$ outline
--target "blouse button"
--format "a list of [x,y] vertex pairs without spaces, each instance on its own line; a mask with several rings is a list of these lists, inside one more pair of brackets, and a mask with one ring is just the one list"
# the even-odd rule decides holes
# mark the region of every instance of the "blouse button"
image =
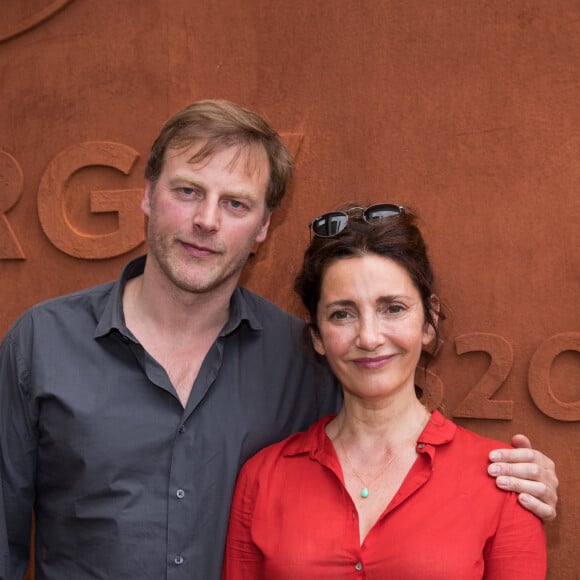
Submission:
[[357,571],[361,571],[363,567],[363,566],[362,562],[357,562],[355,565],[355,570]]

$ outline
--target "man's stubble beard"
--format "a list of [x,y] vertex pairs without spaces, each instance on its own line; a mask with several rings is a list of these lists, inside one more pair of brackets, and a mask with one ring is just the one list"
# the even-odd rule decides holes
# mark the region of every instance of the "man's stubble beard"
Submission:
[[[238,279],[250,255],[255,242],[250,243],[244,253],[239,256],[231,263],[224,263],[219,258],[225,254],[217,254],[210,258],[211,263],[203,264],[203,259],[192,257],[188,259],[171,257],[180,251],[176,248],[181,244],[176,237],[171,237],[168,241],[167,237],[155,231],[155,224],[150,221],[148,227],[149,255],[155,260],[158,268],[173,286],[182,291],[197,294],[207,293],[217,289],[234,277]],[[191,269],[199,269],[195,276],[191,276]],[[255,240],[257,233],[251,239]],[[187,266],[189,261],[192,266]]]

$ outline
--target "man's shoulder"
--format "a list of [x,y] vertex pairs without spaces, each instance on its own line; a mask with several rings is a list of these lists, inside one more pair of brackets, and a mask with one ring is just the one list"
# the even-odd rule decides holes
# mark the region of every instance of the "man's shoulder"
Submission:
[[58,322],[58,324],[75,324],[81,319],[87,316],[93,319],[97,319],[104,309],[106,303],[110,296],[115,283],[113,281],[44,300],[32,306],[19,316],[10,329],[8,335],[14,332],[31,330],[36,326]]
[[31,307],[29,311],[34,314],[45,311],[55,311],[72,309],[76,309],[88,306],[97,306],[105,299],[109,297],[115,283],[113,280],[105,283],[97,285],[59,296],[42,301]]
[[263,324],[273,323],[288,324],[295,326],[304,327],[304,321],[298,317],[286,311],[266,298],[244,287],[238,287],[241,296],[246,304]]

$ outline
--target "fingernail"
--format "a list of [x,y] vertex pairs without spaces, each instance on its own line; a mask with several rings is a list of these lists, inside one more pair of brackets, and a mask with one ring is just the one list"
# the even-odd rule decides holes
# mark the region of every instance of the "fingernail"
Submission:
[[531,499],[531,497],[527,494],[523,493],[519,495],[519,499],[521,503],[528,504],[530,503]]
[[488,468],[488,473],[493,476],[499,475],[501,473],[501,469],[499,465],[493,464],[491,464]]
[[492,451],[489,456],[490,460],[493,461],[500,461],[501,459],[501,452],[499,451]]
[[509,483],[509,478],[508,478],[504,476],[501,476],[496,479],[497,483],[500,487],[507,487]]

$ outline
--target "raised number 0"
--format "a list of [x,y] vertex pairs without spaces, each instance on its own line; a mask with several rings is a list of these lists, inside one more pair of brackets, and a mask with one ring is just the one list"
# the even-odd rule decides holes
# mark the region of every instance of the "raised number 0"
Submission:
[[545,340],[538,348],[531,359],[528,376],[528,387],[531,396],[538,409],[548,416],[561,421],[580,421],[580,400],[570,403],[560,401],[553,392],[550,381],[550,372],[553,361],[561,353],[567,351],[580,351],[580,332],[569,332],[555,335]]

